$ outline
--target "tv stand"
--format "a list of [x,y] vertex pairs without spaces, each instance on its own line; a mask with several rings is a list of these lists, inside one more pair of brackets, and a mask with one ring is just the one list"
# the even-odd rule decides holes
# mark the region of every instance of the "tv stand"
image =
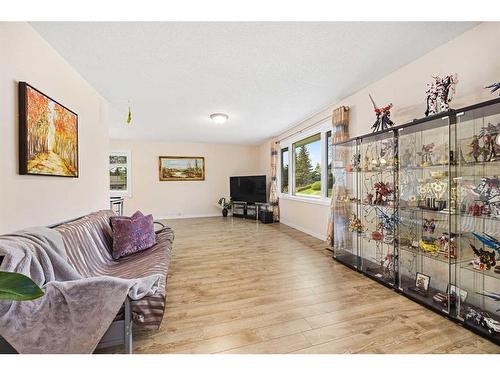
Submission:
[[254,203],[250,202],[232,201],[232,215],[235,217],[240,217],[249,219],[258,220],[259,218],[259,214],[260,206],[266,205],[266,203]]

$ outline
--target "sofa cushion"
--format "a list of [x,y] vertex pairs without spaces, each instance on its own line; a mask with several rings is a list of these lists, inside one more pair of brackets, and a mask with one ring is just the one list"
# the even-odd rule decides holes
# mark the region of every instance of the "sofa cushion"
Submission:
[[144,216],[139,210],[131,217],[122,217],[124,216],[111,217],[111,224],[113,231],[113,236],[112,255],[115,260],[150,248],[156,244],[156,237],[154,231],[154,220],[152,215]]

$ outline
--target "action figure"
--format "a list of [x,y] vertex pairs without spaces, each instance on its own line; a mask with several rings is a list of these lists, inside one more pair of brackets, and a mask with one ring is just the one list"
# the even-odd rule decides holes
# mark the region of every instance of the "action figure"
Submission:
[[[485,89],[491,89],[491,93],[496,93],[494,92],[500,89],[500,82],[497,82],[485,87]],[[500,97],[500,93],[499,91],[499,95]]]
[[484,245],[491,248],[492,249],[497,252],[500,257],[500,241],[495,238],[494,237],[483,232],[484,237],[476,233],[472,232],[473,235]]
[[374,109],[375,114],[376,112],[376,120],[372,127],[373,131],[371,132],[376,132],[385,130],[393,126],[394,122],[390,118],[390,111],[393,106],[392,102],[384,107],[377,107],[371,95],[369,95],[372,102]]
[[478,140],[482,138],[484,139],[484,144],[482,149],[483,157],[483,161],[495,161],[497,157],[500,152],[500,123],[495,126],[489,122],[486,127],[482,127],[478,137],[477,138]]
[[478,159],[482,152],[481,148],[479,144],[479,139],[477,135],[474,135],[470,144],[468,144],[468,147],[472,149],[471,150],[468,154],[468,155],[473,157],[476,163],[477,161],[478,163]]
[[433,77],[434,81],[427,85],[426,95],[426,107],[425,116],[427,116],[450,110],[449,109],[449,104],[452,100],[455,93],[455,87],[458,82],[457,75],[448,75],[443,78],[436,76]]
[[360,219],[354,214],[349,222],[348,226],[351,231],[353,232],[362,233],[363,229],[363,227]]
[[374,205],[385,205],[388,203],[389,197],[389,195],[394,191],[389,187],[389,183],[380,182],[376,182],[373,186],[375,190],[375,199],[373,202]]
[[378,217],[380,221],[378,226],[382,231],[383,238],[383,242],[389,244],[393,242],[394,238],[394,228],[398,220],[397,214],[395,211],[390,217],[380,209],[376,208]]
[[489,270],[496,265],[495,252],[486,250],[482,248],[477,249],[472,243],[469,244],[472,249],[474,253],[478,258],[478,259],[472,261],[473,266],[475,269],[482,270],[484,269]]
[[358,171],[361,161],[361,156],[358,152],[357,154],[354,154],[351,161],[352,167],[354,171]]
[[488,214],[493,217],[500,218],[500,179],[496,176],[492,178],[482,177],[480,182],[477,186],[472,188],[471,192],[478,196],[483,205],[482,211]]
[[426,144],[422,145],[422,151],[417,153],[422,156],[421,157],[421,166],[423,167],[427,166],[432,165],[432,153],[435,146],[434,142],[429,144]]
[[444,255],[447,259],[449,257],[453,259],[456,257],[456,235],[452,233],[450,236],[448,233],[444,233],[435,241],[436,245],[440,248],[440,252],[444,253]]
[[367,203],[370,205],[374,204],[373,203],[373,194],[371,193],[367,193]]

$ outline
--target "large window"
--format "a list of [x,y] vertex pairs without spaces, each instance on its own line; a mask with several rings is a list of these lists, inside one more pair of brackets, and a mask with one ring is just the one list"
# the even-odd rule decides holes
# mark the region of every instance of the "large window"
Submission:
[[326,148],[327,156],[326,154],[327,166],[327,197],[331,197],[332,196],[333,184],[332,163],[333,154],[332,139],[332,133],[333,132],[329,131],[326,134]]
[[294,174],[295,187],[294,191],[295,195],[304,196],[321,196],[321,134],[316,134],[293,144],[294,158],[294,167],[293,176]]
[[281,141],[280,166],[279,180],[280,184],[280,197],[285,198],[309,201],[324,204],[329,204],[329,199],[331,196],[333,181],[331,174],[332,169],[331,126],[330,122],[325,122],[298,134]]
[[288,147],[281,149],[281,152],[281,184],[281,192],[284,193],[288,193],[289,183],[288,185],[289,165],[289,154]]
[[126,151],[115,151],[110,153],[109,160],[110,191],[110,196],[117,196],[121,197],[126,196],[131,196],[131,167],[130,152]]

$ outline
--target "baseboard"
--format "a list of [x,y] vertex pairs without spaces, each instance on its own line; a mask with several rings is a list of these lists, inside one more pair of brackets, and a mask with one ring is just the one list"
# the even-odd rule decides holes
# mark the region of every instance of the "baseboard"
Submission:
[[222,214],[218,214],[212,213],[214,214],[196,214],[176,215],[159,216],[155,217],[155,220],[160,220],[179,219],[197,218],[201,218],[216,217],[221,216],[222,218]]
[[[304,228],[281,218],[280,219],[280,223],[288,226],[305,233],[319,239],[323,241],[326,241],[326,234],[324,233],[319,233],[306,228]],[[326,232],[326,227],[325,230]]]

